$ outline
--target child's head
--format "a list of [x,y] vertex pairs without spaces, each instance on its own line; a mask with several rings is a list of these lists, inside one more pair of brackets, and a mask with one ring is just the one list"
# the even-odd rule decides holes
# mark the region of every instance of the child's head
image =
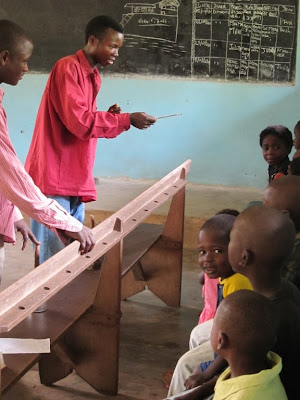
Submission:
[[86,43],[84,49],[85,54],[91,66],[93,67],[97,64],[103,66],[112,65],[118,56],[118,52],[123,43],[124,38],[122,26],[120,24],[110,17],[101,15],[94,18],[87,24],[85,32],[85,39]]
[[200,231],[198,240],[199,260],[199,264],[208,277],[212,279],[220,277],[223,279],[233,274],[233,272],[228,259],[228,246],[230,235],[230,231],[233,225],[235,218],[235,216],[228,214],[221,214],[213,217],[204,223]]
[[294,148],[295,146],[296,150],[299,150],[300,149],[300,121],[298,121],[295,126],[294,129]]
[[27,33],[19,26],[13,22],[8,20],[0,20],[0,83],[4,82],[11,85],[16,85],[22,77],[28,70],[28,62],[33,50],[33,44]]
[[[295,175],[289,175],[280,178],[271,182],[264,192],[264,203],[265,205],[287,213],[295,224],[296,230],[297,232],[300,231],[300,177]],[[296,161],[296,159],[292,161]]]
[[293,144],[292,134],[289,129],[284,126],[280,125],[276,125],[272,126],[269,126],[263,130],[260,134],[260,145],[262,148],[264,158],[270,166],[277,166],[288,156],[291,151]]
[[230,234],[230,241],[228,250],[230,262],[234,271],[242,274],[248,277],[253,287],[253,277],[256,281],[266,279],[275,274],[280,275],[281,266],[290,253],[293,247],[295,239],[295,227],[288,215],[276,209],[264,206],[256,206],[245,209],[236,219]]
[[214,351],[224,357],[228,362],[230,366],[237,360],[249,361],[249,363],[261,360],[265,358],[269,350],[273,347],[275,340],[275,332],[274,319],[272,313],[272,308],[270,300],[256,292],[248,290],[238,290],[226,297],[220,304],[218,308],[213,322],[213,326],[211,334],[211,343]]

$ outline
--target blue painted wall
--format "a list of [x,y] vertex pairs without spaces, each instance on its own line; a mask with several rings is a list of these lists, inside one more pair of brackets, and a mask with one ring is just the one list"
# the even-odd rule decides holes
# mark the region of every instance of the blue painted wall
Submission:
[[[298,47],[296,86],[278,86],[257,84],[213,82],[181,80],[104,78],[98,101],[98,109],[106,109],[117,101],[125,112],[144,111],[156,116],[182,112],[183,116],[159,120],[155,126],[145,131],[132,128],[114,140],[100,139],[95,164],[94,175],[101,177],[127,177],[135,179],[160,178],[187,158],[192,158],[192,166],[189,176],[189,181],[201,184],[264,187],[267,181],[267,165],[263,159],[258,141],[259,132],[268,125],[279,124],[285,125],[292,130],[295,124],[300,118],[300,52]],[[37,74],[27,74],[17,87],[2,85],[5,92],[4,105],[8,116],[10,135],[19,157],[24,162],[28,151],[37,110],[47,79],[47,75]]]

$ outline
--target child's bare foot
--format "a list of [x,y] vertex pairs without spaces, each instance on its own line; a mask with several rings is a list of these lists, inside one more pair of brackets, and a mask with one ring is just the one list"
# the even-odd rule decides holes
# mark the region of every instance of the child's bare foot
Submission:
[[162,378],[165,385],[167,389],[169,389],[173,374],[174,371],[173,370],[169,370],[167,371],[162,374]]

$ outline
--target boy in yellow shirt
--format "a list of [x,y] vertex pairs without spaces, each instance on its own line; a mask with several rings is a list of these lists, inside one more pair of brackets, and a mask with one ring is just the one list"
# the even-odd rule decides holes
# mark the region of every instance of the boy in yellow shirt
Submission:
[[240,290],[226,297],[218,309],[215,317],[211,334],[211,343],[214,351],[227,360],[229,366],[218,378],[215,388],[214,400],[287,400],[287,397],[279,376],[282,366],[281,358],[276,354],[270,351],[275,341],[275,328],[272,304],[267,298],[255,292],[247,290]]

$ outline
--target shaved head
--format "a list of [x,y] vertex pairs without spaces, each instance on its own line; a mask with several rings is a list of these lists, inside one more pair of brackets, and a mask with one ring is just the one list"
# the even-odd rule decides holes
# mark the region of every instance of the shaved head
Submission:
[[256,352],[265,354],[273,347],[275,340],[275,326],[272,311],[272,305],[269,299],[253,291],[247,290],[238,290],[225,298],[220,304],[216,312],[215,320],[217,331],[225,334],[228,339],[229,346],[244,353],[248,353]]
[[237,272],[242,272],[238,270],[242,256],[242,252],[246,250],[253,258],[252,262],[256,265],[272,268],[280,268],[283,262],[288,256],[293,248],[296,233],[294,224],[288,216],[282,212],[273,208],[262,206],[254,206],[245,210],[237,217],[231,232],[231,238],[229,246],[229,259],[233,269]]

